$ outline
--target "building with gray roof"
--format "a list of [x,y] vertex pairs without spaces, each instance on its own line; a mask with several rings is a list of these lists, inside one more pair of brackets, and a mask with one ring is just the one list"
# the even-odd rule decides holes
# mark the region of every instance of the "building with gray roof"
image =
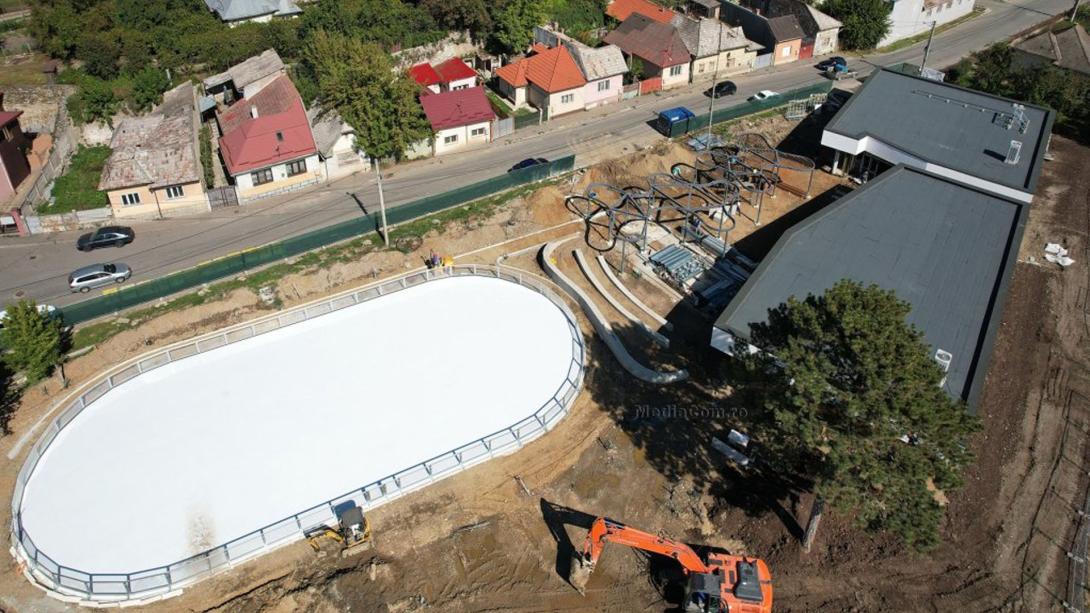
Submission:
[[1090,35],[1082,25],[1076,24],[1059,32],[1050,30],[1029,38],[1013,46],[1019,66],[1031,68],[1049,65],[1090,76]]
[[252,21],[265,22],[274,18],[293,17],[303,12],[293,0],[204,0],[207,7],[223,21],[233,26],[243,22]]
[[620,48],[615,45],[607,45],[600,47],[592,48],[576,41],[565,42],[568,49],[587,81],[602,79],[626,73],[628,69],[623,53]]
[[286,67],[275,49],[268,49],[258,55],[251,57],[229,68],[225,71],[208,77],[202,81],[205,91],[222,102],[230,103],[238,99],[254,96],[265,86],[282,74],[286,74]]
[[872,175],[890,166],[903,163],[980,188],[1001,196],[1031,202],[1047,148],[1055,113],[1048,109],[884,68],[867,78],[864,86],[846,102],[824,128],[821,144],[833,149],[833,171]]
[[921,331],[938,362],[948,361],[945,389],[953,396],[967,400],[972,407],[979,399],[1023,231],[1029,205],[901,164],[789,228],[715,322],[711,345],[729,354],[750,339],[751,325],[767,321],[768,312],[792,296],[802,299],[811,294],[819,294],[844,278],[889,289],[912,306],[908,321]]

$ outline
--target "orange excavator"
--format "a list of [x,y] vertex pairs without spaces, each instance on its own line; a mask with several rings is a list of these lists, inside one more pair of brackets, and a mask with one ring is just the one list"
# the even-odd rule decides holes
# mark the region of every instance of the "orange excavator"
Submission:
[[760,559],[712,552],[702,559],[692,548],[684,544],[644,532],[600,516],[593,523],[585,541],[582,552],[577,552],[573,558],[569,580],[582,594],[607,541],[672,558],[680,564],[686,573],[687,583],[682,604],[684,610],[703,613],[772,613],[772,577],[766,563]]

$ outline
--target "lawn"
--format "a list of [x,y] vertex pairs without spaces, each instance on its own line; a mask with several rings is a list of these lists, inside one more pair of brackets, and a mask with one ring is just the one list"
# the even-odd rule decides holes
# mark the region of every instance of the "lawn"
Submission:
[[107,146],[85,147],[81,145],[72,159],[66,172],[55,180],[53,191],[54,203],[39,206],[39,213],[52,214],[99,208],[109,206],[106,194],[97,190],[105,161],[111,155],[111,149]]
[[8,87],[24,85],[46,85],[46,77],[42,70],[42,64],[48,58],[40,54],[35,54],[16,58],[12,58],[0,63],[0,89]]

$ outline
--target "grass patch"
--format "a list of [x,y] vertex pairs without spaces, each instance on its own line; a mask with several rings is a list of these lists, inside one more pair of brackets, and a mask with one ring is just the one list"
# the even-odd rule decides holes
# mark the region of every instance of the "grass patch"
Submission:
[[466,223],[491,216],[501,206],[513,200],[524,197],[545,186],[556,182],[552,180],[526,184],[507,191],[431,214],[396,226],[391,229],[391,241],[410,237],[422,239],[429,231],[442,229],[451,222],[461,222]]
[[19,86],[28,86],[45,85],[47,81],[46,76],[42,71],[42,66],[47,57],[40,54],[34,54],[27,58],[18,58],[22,61],[3,62],[0,66],[0,88]]
[[487,87],[483,89],[493,109],[500,118],[506,118],[511,116],[513,112],[509,104]]
[[[926,40],[930,34],[930,30],[908,38],[893,42],[890,45],[872,50],[873,53],[888,53],[900,50]],[[984,13],[984,8],[974,8],[971,12],[955,20],[936,27],[935,34],[939,34],[955,27]]]
[[97,189],[105,162],[112,150],[107,146],[86,147],[81,145],[73,157],[66,172],[56,179],[53,189],[54,202],[38,207],[41,213],[52,214],[106,207],[109,203],[107,195]]

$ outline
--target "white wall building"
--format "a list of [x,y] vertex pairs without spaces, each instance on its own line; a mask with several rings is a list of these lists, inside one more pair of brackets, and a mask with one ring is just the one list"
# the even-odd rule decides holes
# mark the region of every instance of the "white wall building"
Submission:
[[902,39],[928,31],[933,23],[939,26],[969,14],[974,9],[974,0],[891,0],[892,10],[890,17],[890,29],[885,38],[880,41],[878,46],[882,47]]

